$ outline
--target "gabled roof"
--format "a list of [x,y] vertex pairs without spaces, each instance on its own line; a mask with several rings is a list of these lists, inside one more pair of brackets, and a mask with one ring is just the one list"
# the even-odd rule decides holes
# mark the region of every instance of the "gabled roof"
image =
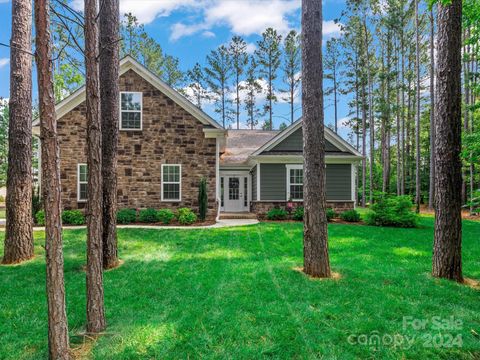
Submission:
[[[251,156],[256,156],[260,155],[264,152],[271,150],[277,145],[294,133],[297,130],[302,127],[303,123],[302,117],[274,137],[269,141],[252,153]],[[362,155],[352,146],[340,136],[326,126],[324,128],[325,139],[343,151],[361,157]]]
[[251,130],[230,130],[227,131],[224,149],[221,149],[220,164],[223,165],[244,165],[248,159],[249,156],[261,146],[276,136],[280,132],[276,130],[271,131],[267,130],[257,130],[259,129]]
[[[206,126],[210,126],[216,129],[225,130],[216,121],[163,81],[144,66],[129,55],[126,55],[120,62],[119,76],[120,76],[131,70],[135,72],[164,94]],[[60,118],[85,101],[86,95],[85,86],[82,86],[66,98],[57,104],[55,108],[56,110],[57,118]],[[38,118],[33,124],[34,127],[38,126],[40,121]]]

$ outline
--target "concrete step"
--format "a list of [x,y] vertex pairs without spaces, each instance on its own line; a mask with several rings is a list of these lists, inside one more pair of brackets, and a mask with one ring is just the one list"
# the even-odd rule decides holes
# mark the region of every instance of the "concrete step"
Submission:
[[257,217],[255,213],[244,212],[240,212],[236,213],[237,212],[233,212],[231,213],[220,213],[220,220],[235,219],[257,219]]

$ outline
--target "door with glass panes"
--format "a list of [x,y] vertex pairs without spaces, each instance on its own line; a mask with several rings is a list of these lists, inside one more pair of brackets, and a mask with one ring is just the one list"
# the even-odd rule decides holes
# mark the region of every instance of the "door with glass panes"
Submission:
[[225,212],[243,212],[249,210],[249,184],[248,177],[249,179],[248,173],[243,175],[239,174],[224,176],[221,177],[223,192],[223,207]]

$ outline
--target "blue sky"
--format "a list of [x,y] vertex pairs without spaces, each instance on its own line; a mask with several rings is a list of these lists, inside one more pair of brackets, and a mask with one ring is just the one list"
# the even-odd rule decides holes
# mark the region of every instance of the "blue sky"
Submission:
[[[262,31],[270,25],[284,35],[291,29],[300,30],[300,0],[120,0],[122,13],[132,11],[143,24],[148,34],[158,41],[165,52],[179,58],[182,70],[190,68],[197,62],[204,63],[206,55],[213,49],[228,42],[232,35],[242,35],[247,42],[249,51],[253,51]],[[339,16],[345,7],[344,0],[326,0],[323,5],[324,25],[324,39],[339,35],[338,26],[332,21]],[[0,45],[0,97],[9,97],[9,49]],[[11,0],[0,0],[0,22],[3,30],[0,34],[0,42],[9,44],[11,23]],[[280,104],[274,108],[275,116],[274,121],[277,126],[288,117],[288,105]],[[327,123],[333,123],[333,107],[330,99],[325,98],[325,119]],[[344,95],[339,101],[339,119],[345,118],[348,114],[347,99]],[[72,6],[81,9],[83,0],[72,0]],[[208,106],[206,111],[215,118],[217,117]],[[300,108],[296,114],[300,117]],[[299,102],[296,107],[301,108]],[[347,135],[343,129],[343,135]]]

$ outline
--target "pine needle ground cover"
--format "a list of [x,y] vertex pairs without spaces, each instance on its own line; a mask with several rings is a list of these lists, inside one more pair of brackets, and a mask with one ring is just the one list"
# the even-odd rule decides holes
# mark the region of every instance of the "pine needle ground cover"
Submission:
[[[85,304],[85,230],[65,230],[65,267],[68,314],[72,347],[87,359],[162,359],[175,358],[250,359],[254,358],[391,359],[480,359],[480,290],[430,277],[433,219],[424,217],[418,229],[399,229],[336,224],[329,224],[331,268],[342,276],[336,280],[311,280],[295,269],[302,265],[302,225],[267,223],[248,227],[198,230],[153,230],[119,229],[119,242],[122,267],[104,273],[108,331],[96,341],[84,344]],[[36,259],[18,266],[0,266],[0,359],[43,359],[47,357],[47,317],[45,291],[44,233],[36,232]],[[463,225],[464,237],[464,273],[466,277],[480,279],[480,222],[465,221]]]

